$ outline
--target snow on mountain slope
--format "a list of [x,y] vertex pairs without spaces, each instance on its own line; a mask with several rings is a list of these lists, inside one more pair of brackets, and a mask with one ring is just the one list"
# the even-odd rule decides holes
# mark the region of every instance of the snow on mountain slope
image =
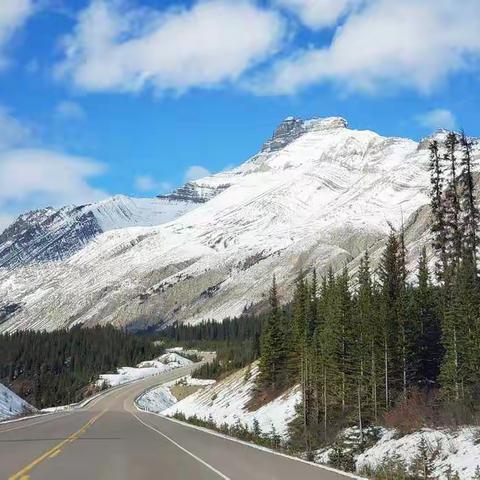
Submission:
[[373,132],[348,129],[344,119],[329,118],[304,121],[286,120],[259,153],[239,167],[195,181],[196,207],[170,222],[155,226],[112,230],[96,236],[95,240],[63,261],[25,265],[8,272],[0,268],[0,298],[4,301],[0,316],[0,332],[23,328],[55,328],[77,324],[111,323],[139,328],[174,321],[195,322],[240,314],[254,304],[264,301],[273,273],[277,275],[281,294],[285,294],[299,272],[315,267],[322,273],[331,265],[337,268],[354,261],[369,246],[374,257],[389,230],[389,223],[398,227],[405,218],[412,255],[428,240],[428,212],[418,209],[428,202],[428,143],[399,138],[385,138]]
[[196,204],[187,200],[177,200],[166,197],[162,199],[136,198],[118,195],[96,203],[78,207],[69,206],[59,209],[47,208],[23,214],[0,235],[0,266],[13,268],[30,263],[65,259],[82,248],[100,233],[111,230],[135,226],[148,226],[159,225],[173,220],[196,206]]
[[2,384],[0,382],[0,421],[34,412],[37,410],[21,398]]

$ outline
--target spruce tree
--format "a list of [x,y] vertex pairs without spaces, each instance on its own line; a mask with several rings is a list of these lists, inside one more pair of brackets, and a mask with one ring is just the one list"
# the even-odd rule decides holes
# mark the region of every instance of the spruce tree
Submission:
[[461,181],[461,205],[463,213],[462,224],[462,230],[464,241],[464,251],[473,256],[473,265],[477,268],[477,252],[479,243],[478,239],[479,215],[475,200],[475,188],[472,170],[473,166],[472,161],[472,154],[473,142],[462,132],[460,139],[460,143],[462,152],[461,166],[462,168],[460,177]]
[[399,326],[398,321],[398,301],[400,294],[402,280],[398,262],[399,244],[397,238],[393,230],[388,237],[386,246],[379,267],[379,277],[381,288],[381,305],[383,348],[383,364],[385,408],[387,411],[391,407],[395,392],[401,382],[398,362],[394,361],[399,358],[398,349]]
[[458,173],[458,162],[457,151],[459,143],[457,136],[454,132],[450,132],[447,136],[445,142],[445,147],[444,162],[448,165],[450,176],[445,195],[444,203],[445,207],[446,229],[447,257],[451,271],[450,274],[452,275],[462,256],[462,235],[460,193]]
[[424,388],[431,388],[435,386],[437,381],[442,353],[441,342],[441,327],[438,315],[438,310],[436,303],[435,291],[431,283],[428,265],[426,248],[423,247],[418,263],[417,286],[413,293],[413,307],[412,316],[417,322],[416,362],[413,377],[417,385]]
[[440,147],[437,141],[433,140],[429,145],[430,155],[430,173],[431,181],[430,202],[432,219],[431,220],[431,229],[433,240],[432,246],[437,256],[436,269],[437,279],[443,280],[447,265],[446,240],[446,226],[445,211],[444,194],[443,190],[444,186],[443,169],[441,163]]
[[270,311],[268,317],[262,336],[261,343],[261,357],[259,365],[260,372],[259,375],[259,383],[261,387],[268,389],[275,390],[281,387],[284,374],[286,370],[286,358],[284,346],[284,338],[282,330],[282,313],[279,304],[276,280],[274,276],[270,291],[269,298]]

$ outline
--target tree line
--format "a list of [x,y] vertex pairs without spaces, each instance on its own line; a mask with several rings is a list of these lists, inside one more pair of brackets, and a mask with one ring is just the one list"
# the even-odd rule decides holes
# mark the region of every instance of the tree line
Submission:
[[224,319],[222,322],[206,321],[195,325],[181,324],[176,323],[163,329],[156,337],[167,345],[177,345],[200,350],[216,350],[216,357],[214,361],[198,368],[192,375],[197,378],[218,379],[255,361],[260,355],[260,338],[262,326],[266,319],[266,314],[260,315],[245,315],[238,317]]
[[408,272],[404,229],[390,232],[378,266],[374,271],[367,251],[363,256],[356,273],[352,277],[346,269],[335,275],[332,269],[320,280],[314,272],[299,275],[294,288],[292,308],[287,312],[280,307],[275,277],[271,288],[269,313],[261,337],[260,373],[258,379],[258,390],[280,391],[299,383],[303,399],[297,417],[291,425],[292,438],[297,439],[307,452],[330,440],[340,427],[358,424],[361,437],[365,426],[378,424],[420,396],[433,399],[433,409],[449,406],[453,416],[462,411],[471,415],[480,399],[480,287],[477,267],[478,241],[478,218],[472,160],[472,142],[463,134],[446,134],[444,141],[433,140],[430,145],[431,201],[431,245],[436,261],[433,272],[429,271],[429,261],[425,247],[421,252],[415,272]]
[[69,330],[57,330],[52,332],[40,331],[19,331],[15,333],[0,335],[0,381],[36,407],[41,408],[67,404],[79,401],[87,395],[100,374],[116,371],[118,367],[136,364],[144,360],[149,360],[163,353],[163,348],[153,343],[149,338],[139,337],[111,326],[99,326],[92,328],[75,327]]

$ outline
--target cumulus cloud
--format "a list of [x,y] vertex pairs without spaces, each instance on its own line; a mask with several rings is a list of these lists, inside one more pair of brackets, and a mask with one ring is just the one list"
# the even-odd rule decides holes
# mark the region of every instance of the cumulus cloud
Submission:
[[98,200],[106,197],[107,193],[91,184],[93,180],[105,172],[105,166],[101,163],[89,158],[71,155],[63,152],[55,151],[45,148],[32,148],[33,140],[30,129],[12,116],[4,107],[0,106],[0,230],[7,226],[17,215],[25,211],[50,206],[58,207],[68,204],[82,204]]
[[56,69],[57,76],[70,79],[76,87],[91,91],[137,91],[150,85],[158,91],[170,90],[181,92],[194,87],[208,87],[235,80],[251,67],[256,65],[277,50],[284,35],[283,21],[277,12],[259,7],[249,0],[209,0],[195,3],[191,8],[179,7],[165,11],[129,6],[123,1],[93,0],[88,7],[79,14],[77,24],[73,33],[64,39],[63,45],[65,57]]
[[6,207],[25,206],[29,208],[39,207],[48,205],[59,206],[66,204],[79,204],[98,200],[106,196],[105,192],[90,185],[90,179],[104,173],[105,167],[101,164],[90,159],[42,149],[19,148],[0,152],[0,207]]
[[82,106],[75,102],[69,100],[65,100],[58,103],[55,109],[55,113],[57,117],[68,120],[82,120],[86,118],[86,113]]
[[160,193],[167,192],[173,189],[172,184],[168,182],[156,180],[153,176],[149,175],[140,175],[135,178],[134,182],[136,190],[143,192],[155,192]]
[[335,25],[339,18],[359,5],[364,1],[362,0],[275,0],[274,4],[284,8],[289,11],[294,13],[306,26],[312,29],[321,29]]
[[308,86],[326,82],[339,83],[348,90],[356,90],[372,92],[391,87],[409,87],[424,92],[429,92],[450,75],[459,71],[478,68],[480,59],[480,37],[479,33],[480,3],[476,0],[463,0],[460,7],[457,0],[367,0],[363,8],[352,11],[337,29],[330,45],[296,51],[291,57],[278,60],[273,67],[250,83],[249,88],[261,94],[293,94]]
[[417,116],[417,121],[420,126],[433,130],[441,128],[449,130],[455,129],[457,124],[456,119],[453,113],[446,109],[435,109]]
[[34,9],[33,0],[1,0],[0,5],[0,68],[4,67],[8,62],[4,51],[13,34],[20,28],[33,13]]
[[193,165],[188,168],[185,174],[185,181],[191,181],[195,180],[211,175],[210,171],[204,167],[199,165]]

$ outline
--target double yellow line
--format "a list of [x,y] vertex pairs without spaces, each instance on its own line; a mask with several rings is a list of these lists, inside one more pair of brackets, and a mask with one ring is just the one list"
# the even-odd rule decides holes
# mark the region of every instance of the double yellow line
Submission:
[[60,452],[63,447],[68,443],[74,442],[76,440],[83,434],[87,431],[88,428],[92,425],[106,413],[108,409],[105,409],[96,416],[92,418],[77,431],[49,450],[31,462],[31,463],[15,474],[9,477],[9,480],[26,480],[29,478],[28,475],[31,471],[34,468],[45,460],[49,458],[53,458],[57,456]]

